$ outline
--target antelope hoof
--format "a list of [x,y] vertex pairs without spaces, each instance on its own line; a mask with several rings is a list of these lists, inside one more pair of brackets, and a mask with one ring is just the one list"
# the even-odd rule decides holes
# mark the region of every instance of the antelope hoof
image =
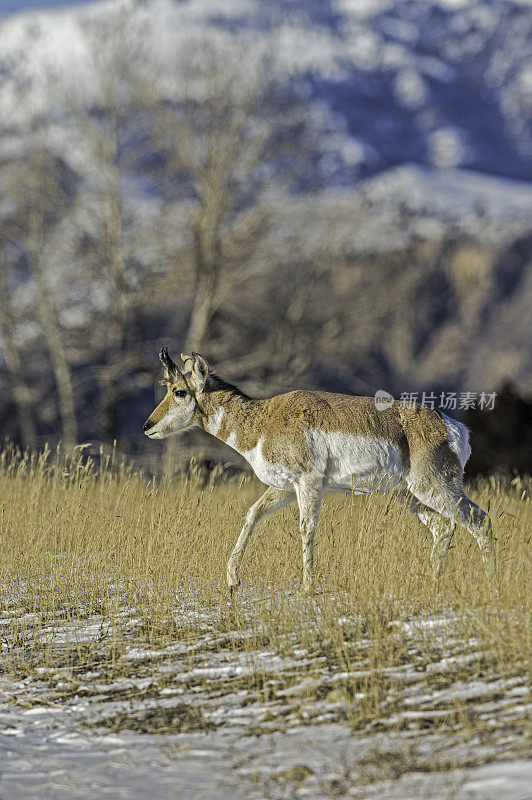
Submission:
[[230,571],[228,569],[226,581],[232,598],[236,590],[240,585],[240,580],[236,572]]

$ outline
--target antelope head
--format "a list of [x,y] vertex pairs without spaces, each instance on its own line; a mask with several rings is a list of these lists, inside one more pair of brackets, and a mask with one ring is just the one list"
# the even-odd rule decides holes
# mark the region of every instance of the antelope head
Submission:
[[162,385],[166,387],[166,395],[149,417],[144,424],[143,429],[147,437],[155,439],[162,439],[191,427],[197,423],[198,397],[203,393],[210,369],[205,359],[200,354],[182,355],[183,367],[178,366],[169,356],[167,348],[162,348],[159,357],[164,369]]

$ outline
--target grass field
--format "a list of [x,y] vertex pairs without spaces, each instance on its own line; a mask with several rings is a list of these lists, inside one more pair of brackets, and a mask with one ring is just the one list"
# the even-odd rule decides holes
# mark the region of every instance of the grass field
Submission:
[[[390,496],[324,498],[316,549],[317,592],[310,598],[300,593],[300,542],[295,505],[260,523],[248,548],[241,572],[243,586],[231,601],[224,583],[225,567],[248,507],[261,492],[261,485],[247,478],[215,479],[204,489],[194,480],[154,483],[109,460],[97,466],[80,454],[71,460],[53,453],[23,457],[7,450],[0,458],[1,635],[3,723],[23,731],[26,723],[70,727],[72,736],[105,743],[111,735],[157,747],[164,764],[184,766],[183,742],[208,741],[223,752],[223,780],[233,787],[225,797],[465,797],[469,769],[492,762],[509,764],[530,757],[528,675],[531,639],[530,480],[482,481],[468,488],[473,499],[490,512],[494,525],[498,558],[497,589],[490,585],[474,542],[467,532],[457,531],[438,590],[434,590],[429,571],[430,533]],[[22,771],[4,776],[15,798],[29,787]],[[42,774],[47,797],[69,797],[65,787],[56,795]]]

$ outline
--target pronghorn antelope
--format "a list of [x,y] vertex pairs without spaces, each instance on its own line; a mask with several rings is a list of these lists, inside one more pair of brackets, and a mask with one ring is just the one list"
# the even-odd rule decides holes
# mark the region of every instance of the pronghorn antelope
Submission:
[[374,398],[298,390],[264,399],[253,399],[215,375],[201,354],[182,355],[183,367],[175,364],[164,347],[160,352],[167,394],[144,424],[144,431],[149,438],[160,439],[196,425],[226,443],[246,459],[258,478],[269,487],[250,509],[227,566],[227,583],[232,592],[239,583],[238,575],[245,548],[257,522],[296,499],[299,506],[303,556],[303,587],[308,591],[312,587],[313,541],[318,521],[322,494],[326,492],[366,493],[384,489],[394,490],[400,499],[433,533],[431,563],[437,580],[457,524],[462,525],[474,536],[485,560],[495,569],[491,524],[488,515],[467,497],[462,486],[463,469],[471,451],[465,426],[441,413],[420,405],[404,409],[396,402],[385,410],[376,410]]

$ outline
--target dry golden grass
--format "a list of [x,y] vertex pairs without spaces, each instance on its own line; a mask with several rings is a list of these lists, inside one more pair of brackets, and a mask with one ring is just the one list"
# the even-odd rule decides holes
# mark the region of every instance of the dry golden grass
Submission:
[[[530,481],[518,479],[504,484],[494,479],[470,487],[471,496],[491,513],[497,538],[498,592],[490,586],[473,539],[463,530],[456,534],[438,591],[434,590],[428,569],[431,535],[390,496],[325,497],[316,547],[317,595],[308,599],[300,594],[300,539],[295,505],[260,524],[248,549],[241,573],[243,589],[231,603],[224,583],[225,567],[246,512],[262,488],[249,478],[216,482],[200,490],[194,480],[156,483],[111,462],[98,468],[80,454],[70,459],[53,453],[22,457],[6,450],[0,458],[1,638],[4,671],[21,676],[42,676],[61,668],[65,682],[48,696],[48,702],[61,703],[74,693],[90,693],[93,673],[105,686],[118,677],[149,676],[153,683],[143,689],[122,687],[113,699],[143,700],[176,683],[176,673],[166,668],[181,645],[179,685],[192,692],[203,691],[206,701],[244,691],[240,704],[269,703],[256,732],[324,718],[346,721],[357,731],[423,731],[454,736],[463,733],[490,742],[504,723],[487,719],[466,686],[477,680],[495,683],[482,699],[497,702],[505,693],[497,681],[514,679],[519,686],[525,679],[531,641],[530,530]],[[193,669],[221,650],[242,655],[249,668],[242,676],[208,677]],[[262,651],[288,660],[286,667],[269,669],[259,656]],[[417,673],[423,701],[405,701]],[[146,656],[133,661],[124,657],[133,644],[148,648]],[[467,688],[446,698],[445,691],[451,687]],[[154,711],[138,721],[143,731]],[[412,676],[403,686],[401,674],[407,668]],[[406,712],[418,708],[424,712],[414,718]],[[523,724],[518,711],[511,725]],[[308,678],[303,690],[291,691]]]

